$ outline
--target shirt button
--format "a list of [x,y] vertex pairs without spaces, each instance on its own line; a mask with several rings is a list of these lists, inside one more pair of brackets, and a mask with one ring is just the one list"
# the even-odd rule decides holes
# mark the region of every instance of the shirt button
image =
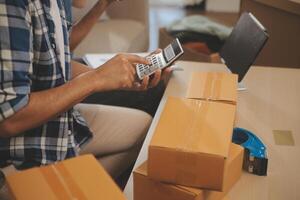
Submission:
[[52,48],[55,49],[56,49],[56,44],[55,43],[51,43]]

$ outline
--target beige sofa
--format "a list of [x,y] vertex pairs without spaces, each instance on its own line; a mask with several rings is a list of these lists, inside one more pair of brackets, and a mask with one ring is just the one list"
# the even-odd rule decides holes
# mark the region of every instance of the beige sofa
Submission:
[[[87,53],[106,53],[129,52],[140,52],[147,51],[149,47],[149,9],[148,0],[122,0],[124,1],[114,3],[107,11],[107,15],[109,19],[99,19],[99,21],[88,35],[74,51],[75,56],[81,56]],[[81,10],[73,9],[73,17],[75,21],[81,18],[98,0],[88,0],[88,4],[86,8]]]

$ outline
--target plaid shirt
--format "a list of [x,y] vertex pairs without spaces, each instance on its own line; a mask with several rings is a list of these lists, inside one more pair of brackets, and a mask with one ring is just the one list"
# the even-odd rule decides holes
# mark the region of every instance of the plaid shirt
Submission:
[[[69,36],[69,31],[71,27],[71,23],[66,20],[65,10],[63,0],[57,0],[62,21],[65,45],[65,75],[63,72],[58,56],[59,50],[56,46],[55,35],[55,27],[54,22],[50,13],[50,4],[52,0],[0,0],[0,105],[0,122],[13,115],[22,108],[28,104],[30,93],[45,90],[63,85],[71,78],[70,65]],[[62,160],[77,155],[79,149],[81,145],[91,138],[91,133],[79,113],[72,109],[36,128],[20,133],[17,137],[5,138],[0,138],[0,165],[12,163],[19,168],[25,168],[47,164]]]

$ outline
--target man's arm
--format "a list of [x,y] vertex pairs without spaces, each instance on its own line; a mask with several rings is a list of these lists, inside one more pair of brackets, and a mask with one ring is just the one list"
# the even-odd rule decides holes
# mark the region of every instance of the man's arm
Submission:
[[72,71],[71,69],[72,74],[71,75],[72,79],[86,72],[92,71],[94,69],[83,64],[73,60],[71,61]]
[[[87,35],[98,20],[105,10],[111,3],[115,1],[116,0],[99,0],[89,12],[89,13],[82,18],[77,24],[76,23],[72,29],[72,31],[70,37],[70,47],[71,51],[75,51],[74,50]],[[79,6],[82,6],[83,0],[74,0],[73,3],[74,7],[76,3],[81,5]]]
[[67,110],[93,92],[93,84],[91,79],[92,75],[90,74],[82,74],[81,76],[59,87],[39,92],[34,92],[29,95],[29,101],[27,105],[15,114],[9,118],[5,120],[0,123],[0,137],[9,137],[14,136],[24,131],[38,126],[46,122],[52,118]]
[[[27,105],[15,114],[1,122],[0,123],[0,137],[7,137],[16,136],[17,134],[29,129],[36,127],[44,123],[70,108],[81,101],[83,99],[94,92],[101,91],[105,91],[119,89],[137,89],[134,84],[135,78],[135,71],[132,63],[140,63],[149,64],[149,62],[143,58],[132,55],[118,55],[106,63],[100,68],[78,74],[74,79],[59,87],[39,92],[30,93],[30,99]],[[142,85],[138,87],[145,89],[147,85]]]
[[72,3],[74,7],[79,8],[83,8],[86,4],[86,0],[73,0]]

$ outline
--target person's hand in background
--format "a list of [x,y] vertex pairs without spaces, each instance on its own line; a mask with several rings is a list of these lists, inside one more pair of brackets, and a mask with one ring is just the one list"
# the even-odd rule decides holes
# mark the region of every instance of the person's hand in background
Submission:
[[[121,0],[98,0],[94,5],[92,9],[82,18],[77,22],[73,25],[72,31],[70,35],[70,50],[73,51],[88,34],[93,27],[97,22],[99,18],[110,5],[115,2],[119,1]],[[86,5],[91,0],[73,0],[72,5],[77,8],[84,8]],[[63,0],[66,1],[71,1],[69,0]]]

